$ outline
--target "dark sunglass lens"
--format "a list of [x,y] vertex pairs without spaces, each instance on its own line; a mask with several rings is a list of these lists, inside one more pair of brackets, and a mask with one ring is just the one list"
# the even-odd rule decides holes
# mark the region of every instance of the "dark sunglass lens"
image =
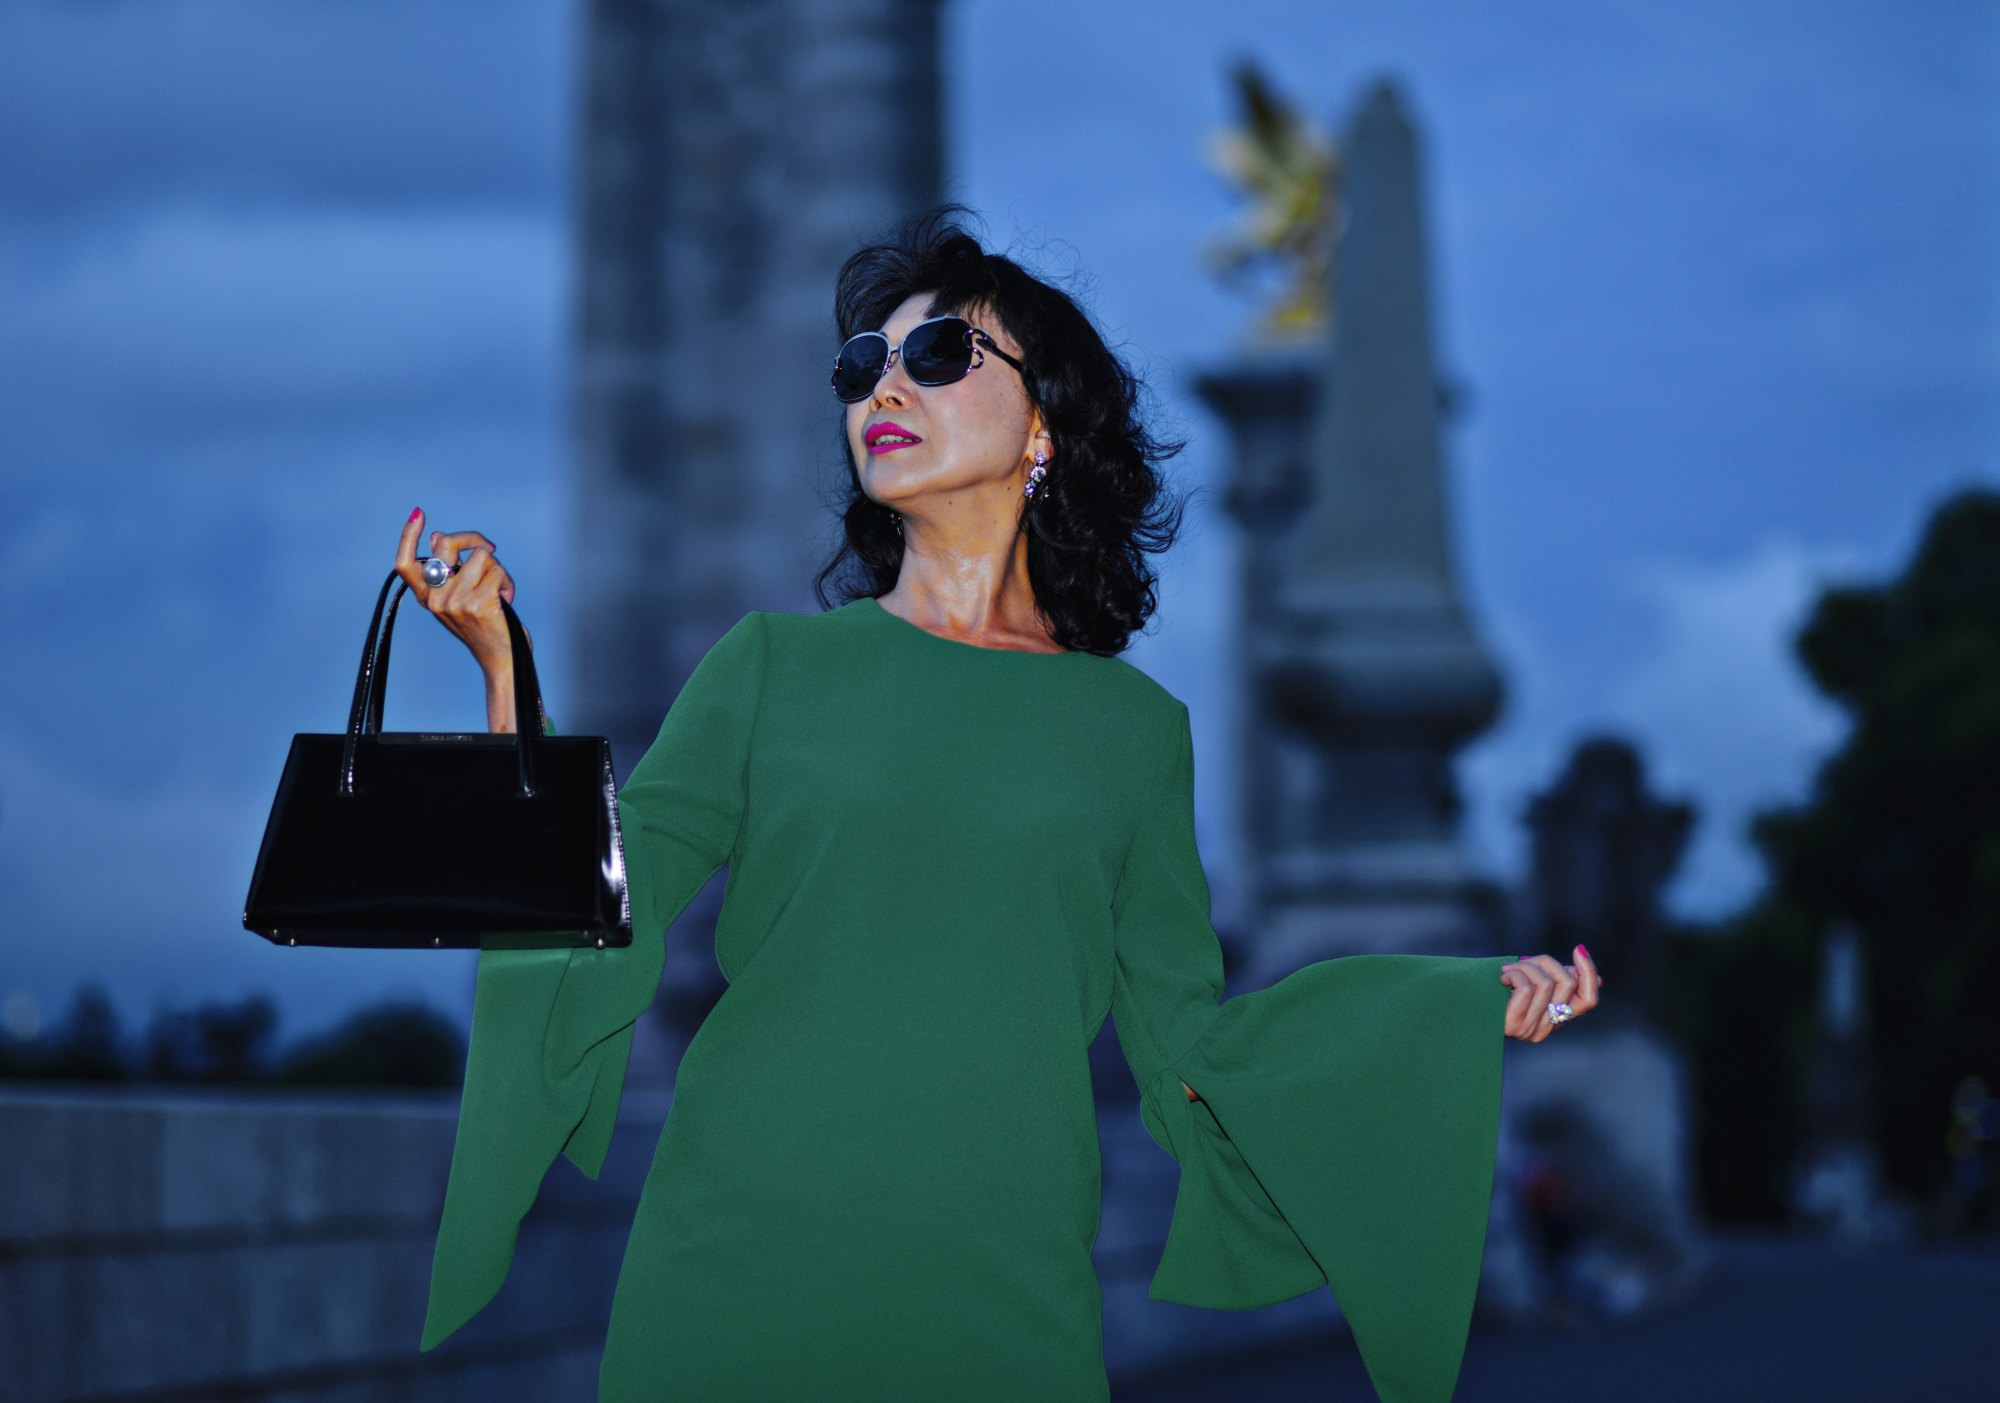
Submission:
[[833,376],[833,388],[838,398],[845,402],[854,402],[868,395],[879,380],[886,364],[889,350],[887,340],[879,333],[861,333],[847,341],[839,351]]
[[971,349],[968,324],[960,318],[944,318],[919,325],[905,340],[902,352],[905,367],[913,380],[922,385],[939,385],[953,382],[966,374],[971,361]]

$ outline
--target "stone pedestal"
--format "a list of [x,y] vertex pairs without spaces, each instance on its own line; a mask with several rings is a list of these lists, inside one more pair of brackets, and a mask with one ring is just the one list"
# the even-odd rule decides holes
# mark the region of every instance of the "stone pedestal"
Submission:
[[1502,1122],[1493,1213],[1481,1286],[1483,1305],[1508,1317],[1547,1319],[1567,1308],[1583,1316],[1633,1314],[1679,1298],[1701,1280],[1707,1253],[1693,1215],[1688,1074],[1679,1054],[1636,1021],[1615,1026],[1561,1029],[1541,1044],[1509,1043],[1504,1073]]

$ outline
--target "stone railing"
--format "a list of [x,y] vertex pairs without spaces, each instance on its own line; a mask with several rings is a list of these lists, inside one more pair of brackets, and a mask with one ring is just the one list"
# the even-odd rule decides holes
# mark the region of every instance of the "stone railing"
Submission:
[[[670,1098],[666,1092],[627,1090],[603,1176],[593,1182],[559,1158],[524,1226],[506,1287],[480,1315],[432,1353],[418,1351],[431,1258],[457,1115],[458,1092],[356,1094],[0,1081],[0,1395],[24,1403],[186,1403],[216,1399],[354,1403],[388,1397],[452,1402],[493,1397],[586,1402],[596,1397],[596,1371],[626,1235]],[[1107,1360],[1114,1374],[1157,1366],[1174,1357],[1214,1354],[1274,1336],[1336,1328],[1327,1292],[1254,1313],[1199,1311],[1147,1299],[1177,1173],[1124,1102],[1104,1108],[1105,1215],[1096,1253],[1105,1296]]]
[[[308,1397],[329,1402],[387,1397],[589,1399],[595,1396],[596,1366],[620,1253],[651,1145],[627,1126],[597,1183],[559,1161],[525,1225],[509,1283],[484,1313],[434,1352],[418,1352],[430,1261],[457,1114],[458,1092],[329,1094],[17,1082],[0,1084],[0,1346],[9,1396],[24,1403]],[[658,1121],[665,1108],[632,1094],[626,1115]]]

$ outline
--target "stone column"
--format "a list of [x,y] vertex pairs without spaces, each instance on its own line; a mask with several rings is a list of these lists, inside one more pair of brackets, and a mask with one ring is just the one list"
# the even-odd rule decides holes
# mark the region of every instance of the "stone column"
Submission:
[[[751,608],[816,612],[809,581],[832,543],[831,495],[844,479],[838,406],[826,386],[833,354],[832,283],[842,260],[860,244],[940,197],[942,156],[937,0],[743,0],[723,6],[685,0],[590,0],[585,12],[577,198],[577,301],[571,554],[573,713],[556,718],[565,731],[609,735],[621,784],[651,742],[686,677],[713,642]],[[662,1002],[682,1046],[722,989],[711,940],[720,882],[714,883],[674,928]],[[632,1079],[678,1059],[672,1047],[648,1063],[644,1019]]]
[[[1308,432],[1320,395],[1320,343],[1316,338],[1260,341],[1244,349],[1234,364],[1196,378],[1195,390],[1229,428],[1234,461],[1223,504],[1246,537],[1238,586],[1238,625],[1233,640],[1233,676],[1245,680],[1251,675],[1258,633],[1272,615],[1283,576],[1283,547],[1287,528],[1296,522],[1311,492]],[[1243,700],[1237,740],[1238,780],[1235,817],[1248,864],[1241,880],[1245,921],[1254,932],[1265,916],[1264,864],[1256,859],[1279,846],[1279,796],[1298,741],[1273,723],[1264,697],[1253,689]]]
[[942,181],[936,0],[748,0],[722,7],[678,0],[592,0],[587,12],[579,184],[572,554],[577,714],[559,724],[611,736],[621,779],[648,746],[681,682],[713,641],[750,608],[810,609],[809,580],[831,521],[824,493],[840,479],[838,409],[824,383],[833,352],[831,281],[845,255],[891,221],[935,201]]

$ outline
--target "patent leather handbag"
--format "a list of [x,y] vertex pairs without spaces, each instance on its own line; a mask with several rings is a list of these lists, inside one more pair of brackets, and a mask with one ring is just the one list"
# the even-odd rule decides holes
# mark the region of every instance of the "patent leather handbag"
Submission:
[[345,733],[294,735],[246,897],[243,925],[277,944],[383,948],[548,948],[631,945],[630,905],[610,746],[603,736],[550,736],[527,637],[510,603],[502,601],[513,658],[515,733],[383,732],[381,725],[394,619],[407,583],[393,571],[376,599]]

